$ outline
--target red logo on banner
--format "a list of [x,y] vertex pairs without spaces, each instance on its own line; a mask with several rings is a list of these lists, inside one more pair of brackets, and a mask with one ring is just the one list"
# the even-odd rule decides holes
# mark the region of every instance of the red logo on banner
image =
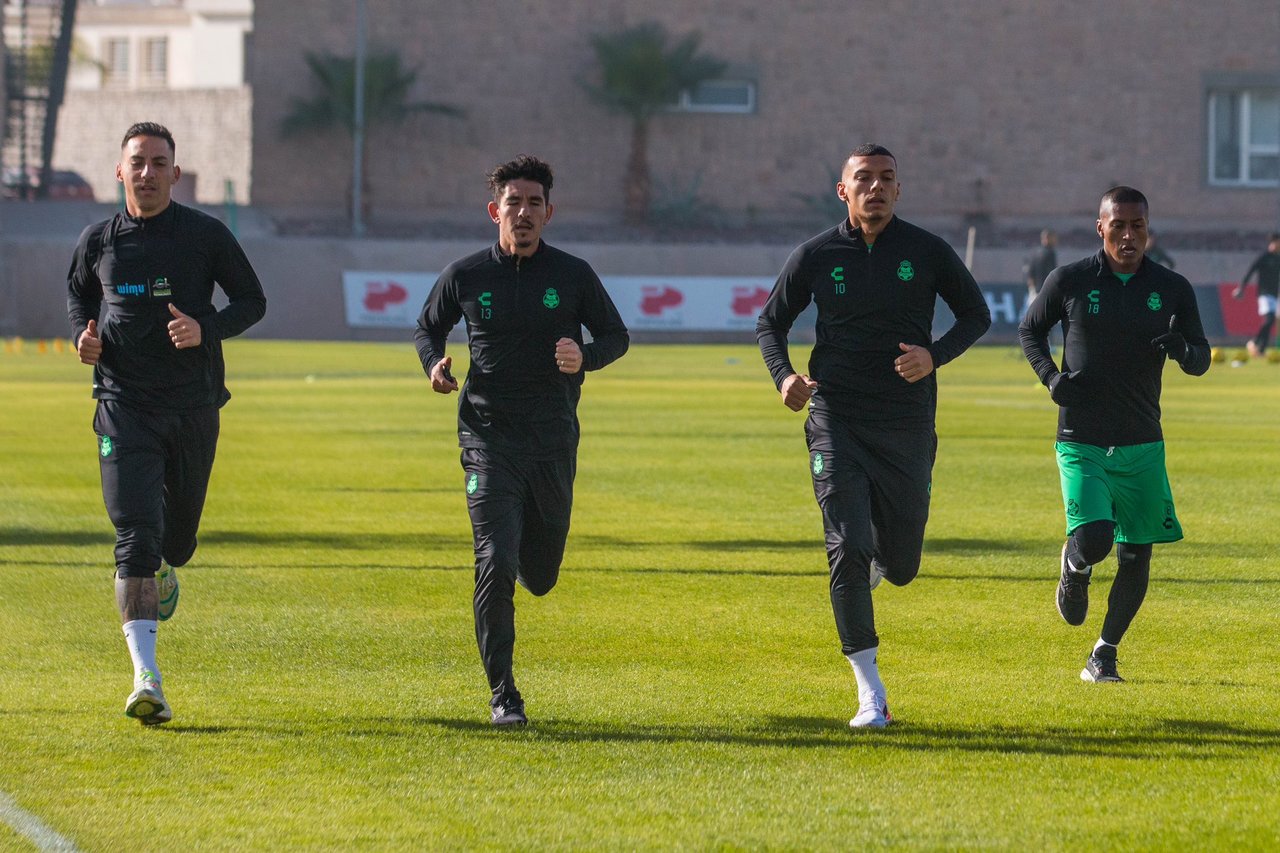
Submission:
[[743,316],[756,315],[768,300],[769,293],[767,289],[759,287],[734,287],[731,309],[734,315]]
[[1237,285],[1229,283],[1222,283],[1217,286],[1219,303],[1222,315],[1225,335],[1251,337],[1257,332],[1259,320],[1257,310],[1257,290],[1255,285],[1251,284],[1246,287],[1244,297],[1238,301],[1231,296]]
[[389,306],[405,302],[409,296],[406,288],[394,282],[379,282],[371,281],[366,283],[366,292],[363,302],[364,307],[368,310],[374,312],[385,312]]
[[646,286],[642,288],[643,296],[640,307],[643,315],[656,316],[661,314],[666,310],[680,305],[685,301],[680,290],[667,286],[660,287],[654,286]]

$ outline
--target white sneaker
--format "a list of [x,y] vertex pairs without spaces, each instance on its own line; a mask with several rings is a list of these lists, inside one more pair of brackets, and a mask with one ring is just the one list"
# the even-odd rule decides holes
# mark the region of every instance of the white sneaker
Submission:
[[886,699],[883,695],[872,693],[860,698],[859,712],[849,721],[849,726],[854,729],[865,728],[885,728],[892,719],[888,708]]
[[172,711],[163,694],[158,677],[153,673],[148,671],[135,678],[134,690],[127,700],[125,712],[126,716],[137,719],[144,725],[155,725],[169,722],[173,716]]
[[165,621],[172,617],[177,608],[179,596],[179,583],[175,568],[163,563],[156,575],[157,591],[158,595],[157,618],[161,621]]
[[885,576],[886,570],[884,566],[877,560],[873,558],[870,564],[869,571],[869,589],[873,590],[878,586]]

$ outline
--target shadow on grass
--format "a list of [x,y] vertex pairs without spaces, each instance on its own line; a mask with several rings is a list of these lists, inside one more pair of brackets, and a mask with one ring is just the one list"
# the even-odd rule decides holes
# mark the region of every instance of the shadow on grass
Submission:
[[706,551],[768,551],[813,550],[821,555],[823,547],[821,539],[803,540],[739,539],[705,540],[637,540],[599,534],[570,534],[570,546],[576,544],[582,547],[632,549],[650,547],[683,547]]
[[1024,540],[1011,540],[1003,541],[984,539],[956,538],[925,538],[924,549],[925,554],[944,554],[964,556],[981,556],[997,553],[1034,550],[1039,542]]
[[103,545],[109,548],[114,544],[114,535],[109,528],[98,530],[45,530],[27,527],[0,528],[0,546],[74,546]]
[[736,568],[662,567],[628,567],[624,568],[612,567],[590,566],[563,570],[567,574],[652,575],[706,576],[710,577],[725,576],[802,578],[827,577],[826,567],[808,569]]
[[444,547],[472,547],[473,541],[469,533],[437,533],[410,531],[393,533],[364,531],[336,532],[279,531],[215,530],[200,533],[198,541],[202,544],[273,546],[293,545],[341,550],[351,550],[400,548],[413,549]]
[[[733,728],[721,726],[640,725],[613,726],[555,718],[535,719],[525,730],[497,730],[481,719],[412,718],[410,725],[436,727],[489,737],[514,737],[557,742],[682,743],[729,744],[756,747],[811,748],[868,748],[919,751],[956,751],[1053,756],[1101,756],[1149,759],[1167,757],[1202,760],[1221,758],[1242,751],[1280,749],[1280,729],[1240,726],[1216,721],[1176,719],[1153,720],[1142,728],[1119,732],[1101,723],[1099,729],[988,725],[965,727],[928,722],[896,721],[884,730],[851,731],[840,719],[807,717],[774,716],[761,725]],[[382,718],[384,725],[403,722]]]
[[[584,534],[571,537],[571,541],[587,547],[609,546],[623,548],[641,548],[656,545],[667,547],[685,547],[698,550],[724,552],[747,551],[812,551],[823,555],[824,544],[820,536],[802,540],[749,538],[697,540],[640,541],[598,534]],[[944,538],[925,540],[924,550],[925,554],[942,554],[978,557],[1010,552],[1030,552],[1049,547],[1039,540],[1005,540]]]
[[362,487],[340,486],[338,487],[314,487],[298,490],[308,492],[368,494],[421,494],[434,493],[445,494],[461,492],[463,487]]

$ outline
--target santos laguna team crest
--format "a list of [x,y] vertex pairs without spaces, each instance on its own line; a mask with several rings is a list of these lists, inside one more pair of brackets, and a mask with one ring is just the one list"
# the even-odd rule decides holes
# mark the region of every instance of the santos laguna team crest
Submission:
[[1147,302],[1148,308],[1152,311],[1159,311],[1162,306],[1162,301],[1159,293],[1153,291],[1149,296]]
[[914,278],[915,272],[911,263],[909,260],[902,260],[898,268],[897,274],[901,281],[906,282],[910,281]]
[[473,472],[468,477],[466,483],[466,493],[470,495],[474,494],[478,488],[478,474]]
[[548,288],[545,292],[542,300],[545,307],[549,309],[555,309],[560,303],[560,298],[557,292],[554,288]]
[[822,474],[826,466],[823,455],[819,452],[814,452],[812,460],[812,471],[815,476]]

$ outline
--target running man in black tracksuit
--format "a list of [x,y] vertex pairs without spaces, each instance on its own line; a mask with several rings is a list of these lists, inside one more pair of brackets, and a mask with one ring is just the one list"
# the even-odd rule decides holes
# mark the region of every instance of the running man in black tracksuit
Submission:
[[1251,277],[1258,276],[1257,301],[1260,326],[1256,335],[1247,342],[1247,348],[1251,355],[1258,357],[1264,354],[1271,340],[1277,313],[1277,301],[1280,297],[1280,233],[1272,233],[1268,239],[1268,250],[1257,257],[1241,279],[1240,284],[1233,293],[1234,298],[1243,299],[1245,287]]
[[[1100,636],[1080,676],[1091,682],[1122,682],[1117,670],[1117,647],[1141,605],[1148,585],[1153,544],[1183,539],[1166,471],[1159,402],[1166,358],[1176,361],[1185,373],[1202,376],[1209,368],[1210,355],[1193,289],[1184,277],[1145,257],[1148,203],[1139,190],[1116,186],[1102,197],[1097,228],[1104,245],[1097,254],[1053,271],[1022,322],[1019,334],[1024,353],[1059,409],[1056,449],[1066,515],[1066,540],[1061,553],[1057,605],[1061,617],[1073,626],[1086,620],[1091,569],[1116,546],[1118,566]],[[1061,369],[1053,362],[1047,340],[1051,328],[1061,322],[1065,339]]]
[[[415,336],[419,357],[436,393],[448,394],[460,388],[450,373],[451,357],[445,355],[446,336],[461,318],[466,321],[472,363],[458,401],[459,444],[475,550],[474,614],[477,642],[491,691],[491,721],[496,726],[525,725],[524,704],[511,672],[515,637],[513,597],[517,581],[537,597],[548,593],[556,584],[569,529],[579,430],[576,412],[585,371],[601,369],[627,352],[628,331],[596,274],[586,262],[543,243],[540,236],[553,211],[548,198],[553,178],[549,166],[536,158],[524,156],[499,166],[487,177],[494,197],[487,210],[500,231],[496,245],[449,264],[426,299]],[[584,325],[594,340],[583,344]]]
[[[871,591],[883,576],[899,586],[908,584],[918,573],[931,494],[931,473],[936,451],[936,369],[958,357],[990,327],[990,311],[976,283],[950,246],[942,239],[893,216],[899,190],[894,156],[881,146],[864,145],[850,154],[836,189],[849,211],[848,220],[800,245],[787,262],[757,323],[757,335],[764,360],[785,403],[792,411],[810,407],[805,427],[815,494],[823,515],[830,572],[830,595],[843,652],[853,667],[859,690],[859,711],[849,724],[855,728],[884,726],[890,718],[876,662],[879,640],[875,630]],[[787,335],[794,321],[810,302],[818,304],[817,336],[808,375],[797,374],[789,360]],[[931,339],[935,300],[940,295],[957,317],[954,326],[938,341]]]
[[[225,386],[221,340],[239,334],[263,317],[266,305],[262,286],[235,238],[218,220],[171,201],[171,187],[180,177],[172,134],[159,124],[143,123],[132,126],[125,135],[117,177],[125,188],[126,211],[86,229],[79,238],[68,276],[68,313],[81,362],[94,366],[93,395],[98,401],[94,420],[104,500],[118,536],[115,551],[116,596],[135,672],[134,689],[126,704],[126,714],[148,725],[170,721],[173,712],[164,697],[155,656],[157,620],[167,620],[176,609],[179,591],[176,570],[192,558],[219,434],[219,409],[230,398]],[[219,312],[212,303],[215,282],[230,300]]]

